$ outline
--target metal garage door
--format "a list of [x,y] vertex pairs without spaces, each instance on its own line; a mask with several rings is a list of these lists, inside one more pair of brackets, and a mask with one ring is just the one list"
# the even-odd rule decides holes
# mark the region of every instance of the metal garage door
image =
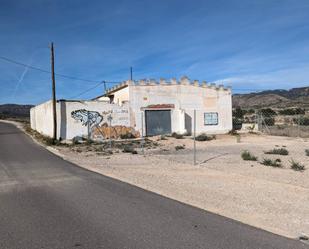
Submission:
[[146,135],[149,136],[159,135],[166,134],[170,134],[171,132],[171,111],[169,110],[146,110],[145,113]]

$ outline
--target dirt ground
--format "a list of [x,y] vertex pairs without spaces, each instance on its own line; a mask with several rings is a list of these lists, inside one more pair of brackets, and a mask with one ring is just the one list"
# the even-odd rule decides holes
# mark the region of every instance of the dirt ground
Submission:
[[[185,203],[232,218],[251,225],[285,236],[295,238],[303,234],[309,234],[309,158],[305,153],[305,149],[309,148],[309,142],[305,139],[269,136],[249,134],[242,134],[239,142],[234,135],[217,136],[216,140],[201,142],[197,142],[197,165],[193,165],[193,142],[191,138],[177,139],[170,137],[163,141],[158,137],[152,138],[153,144],[147,146],[143,155],[141,149],[137,149],[138,154],[124,153],[117,149],[111,154],[94,149],[90,146],[57,147],[58,152],[66,159],[88,169],[129,183]],[[264,158],[281,158],[284,168],[275,168],[258,163]],[[264,151],[283,146],[289,151],[289,156],[273,155],[265,155]],[[300,172],[292,170],[289,161],[293,159],[306,165],[307,170]],[[244,161],[241,157],[242,150],[248,150],[258,157],[260,161]],[[183,146],[184,149],[175,150],[175,146]]]

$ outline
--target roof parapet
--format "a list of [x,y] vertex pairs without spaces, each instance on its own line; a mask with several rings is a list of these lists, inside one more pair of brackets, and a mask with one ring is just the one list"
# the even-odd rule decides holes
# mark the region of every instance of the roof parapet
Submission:
[[164,78],[161,78],[159,82],[160,85],[167,85],[168,84]]
[[185,85],[190,85],[191,83],[188,77],[187,76],[183,76],[182,78],[181,76],[180,83],[180,84]]
[[178,83],[176,78],[172,78],[170,81],[171,85],[177,85]]
[[193,83],[194,86],[200,86],[199,81],[198,80],[194,80]]
[[205,88],[208,87],[208,83],[205,81],[203,81],[201,85],[201,86]]
[[136,81],[130,80],[124,81],[121,83],[110,88],[105,93],[109,93],[125,87],[128,86],[145,86],[176,85],[189,85],[197,87],[207,88],[219,90],[227,91],[231,92],[231,86],[226,87],[225,88],[223,84],[217,85],[214,83],[209,83],[205,81],[202,81],[201,83],[197,80],[190,81],[190,79],[186,76],[182,76],[178,82],[176,78],[173,78],[168,81],[161,77],[158,83],[155,79],[143,79]]
[[155,85],[157,85],[157,83],[155,79],[150,79],[148,84],[152,86]]

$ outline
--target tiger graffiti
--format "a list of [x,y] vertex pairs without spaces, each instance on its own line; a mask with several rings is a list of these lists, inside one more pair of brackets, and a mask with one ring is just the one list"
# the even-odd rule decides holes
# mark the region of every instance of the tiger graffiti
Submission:
[[81,122],[83,126],[89,126],[88,132],[88,136],[90,135],[92,139],[98,140],[103,139],[107,139],[111,138],[114,139],[118,139],[125,136],[126,137],[130,135],[135,138],[140,137],[140,133],[133,128],[129,126],[128,122],[128,116],[122,116],[129,113],[127,110],[115,111],[116,110],[108,111],[104,111],[100,113],[96,111],[88,111],[85,109],[80,109],[71,112],[71,117],[77,121]]
[[140,133],[134,129],[134,128],[121,125],[109,126],[105,123],[102,125],[93,130],[93,136],[96,137],[100,137],[104,139],[110,139],[108,138],[116,139],[120,138],[123,136],[128,136],[129,133],[132,137],[138,138],[139,136],[140,138]]
[[81,110],[76,110],[71,112],[71,117],[76,120],[81,122],[83,126],[87,126],[89,125],[90,127],[97,126],[103,121],[103,116],[101,116],[99,112],[93,111],[88,111],[84,109],[79,109]]

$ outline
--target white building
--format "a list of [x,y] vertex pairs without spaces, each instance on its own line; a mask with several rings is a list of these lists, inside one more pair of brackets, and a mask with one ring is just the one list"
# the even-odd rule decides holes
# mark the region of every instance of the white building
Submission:
[[[174,78],[169,82],[162,80],[159,82],[142,80],[138,81],[127,81],[108,90],[106,94],[98,97],[90,101],[58,101],[57,105],[58,137],[65,139],[70,139],[76,136],[85,136],[90,132],[94,138],[101,135],[106,138],[108,131],[104,128],[111,126],[115,134],[111,136],[115,137],[126,132],[134,132],[136,136],[145,135],[149,136],[154,135],[175,133],[192,133],[194,128],[194,111],[196,114],[196,133],[217,134],[221,134],[229,132],[232,128],[232,108],[231,89],[204,82],[200,83],[197,81],[190,82],[188,78],[184,77],[178,83]],[[52,136],[52,106],[50,101],[31,109],[31,127],[48,136]],[[86,122],[89,118],[90,122]]]

